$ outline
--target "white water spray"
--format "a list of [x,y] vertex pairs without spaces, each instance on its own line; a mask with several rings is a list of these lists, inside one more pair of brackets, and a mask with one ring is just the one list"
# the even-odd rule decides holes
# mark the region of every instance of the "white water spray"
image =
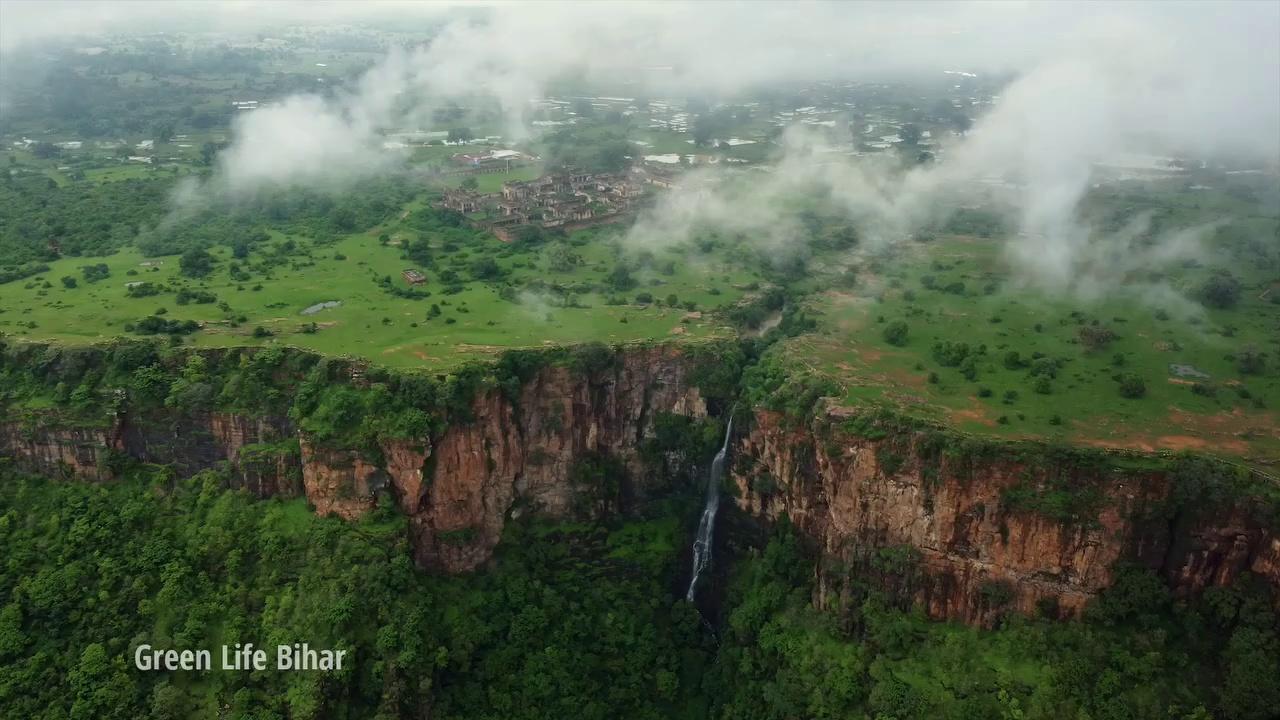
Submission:
[[732,409],[722,446],[712,463],[708,480],[705,503],[693,548],[693,571],[686,598],[690,603],[694,600],[697,583],[703,571],[709,567],[711,562],[715,519],[719,504],[719,490],[728,444],[732,430]]

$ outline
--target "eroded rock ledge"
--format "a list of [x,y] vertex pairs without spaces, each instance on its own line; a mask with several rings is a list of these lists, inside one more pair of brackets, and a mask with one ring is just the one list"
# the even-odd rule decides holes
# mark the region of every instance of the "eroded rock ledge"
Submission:
[[[878,424],[857,413],[830,411],[805,422],[757,409],[735,441],[730,478],[739,510],[770,523],[786,515],[818,551],[816,605],[833,609],[857,602],[869,588],[888,591],[903,604],[920,603],[931,616],[985,625],[1010,610],[1072,616],[1113,581],[1118,563],[1136,563],[1157,570],[1180,596],[1229,583],[1247,571],[1280,588],[1280,543],[1275,496],[1215,493],[1232,470],[1210,462],[1058,450],[1018,443],[958,441],[956,435],[909,424]],[[222,467],[231,484],[261,497],[305,497],[319,513],[353,519],[373,510],[380,496],[390,495],[408,517],[415,560],[424,568],[453,572],[473,570],[490,557],[508,519],[528,510],[556,518],[578,515],[591,488],[575,487],[574,466],[602,456],[622,465],[627,479],[610,511],[625,510],[626,502],[662,493],[668,480],[642,462],[641,449],[661,415],[706,417],[705,353],[696,363],[680,345],[615,348],[609,362],[591,371],[549,361],[513,386],[479,385],[465,415],[428,434],[360,443],[311,437],[284,414],[165,410],[120,414],[97,424],[73,421],[53,410],[0,421],[0,452],[26,471],[105,482],[128,460],[170,465],[179,476]],[[362,370],[343,371],[356,383]]]
[[815,603],[823,608],[855,603],[866,586],[893,592],[903,604],[919,602],[931,616],[987,625],[1007,610],[1075,616],[1093,596],[1112,583],[1118,562],[1144,565],[1160,573],[1178,595],[1195,594],[1210,586],[1228,585],[1244,572],[1255,573],[1280,590],[1280,537],[1275,526],[1276,510],[1247,493],[1210,498],[1210,489],[1236,470],[1206,460],[1131,458],[993,443],[975,444],[934,431],[904,428],[885,429],[838,411],[802,425],[776,413],[757,411],[752,429],[739,439],[733,477],[740,509],[761,518],[776,519],[785,514],[820,550]]
[[223,412],[124,414],[98,427],[71,427],[36,421],[0,423],[0,456],[11,456],[23,469],[55,477],[77,477],[91,481],[108,481],[121,458],[170,465],[181,475],[224,466],[233,486],[243,487],[258,496],[305,496],[319,514],[354,519],[373,509],[380,491],[387,488],[410,520],[416,559],[421,566],[452,572],[471,570],[489,558],[510,513],[524,507],[556,518],[571,515],[578,492],[569,481],[572,466],[592,454],[619,459],[629,470],[624,496],[643,497],[659,482],[640,462],[638,448],[661,413],[701,418],[707,414],[706,400],[690,379],[692,363],[675,345],[622,349],[607,369],[584,373],[556,363],[544,366],[510,398],[494,386],[481,389],[470,406],[471,421],[451,423],[441,435],[380,441],[377,451],[317,443],[284,417],[259,417]]

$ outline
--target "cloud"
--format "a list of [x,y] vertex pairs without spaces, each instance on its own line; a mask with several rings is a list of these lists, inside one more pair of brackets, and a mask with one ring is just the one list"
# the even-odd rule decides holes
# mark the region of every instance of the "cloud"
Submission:
[[[1275,38],[1280,31],[1280,8],[1258,3],[1175,6],[1017,3],[735,3],[522,3],[491,6],[484,12],[460,14],[436,4],[406,15],[405,24],[438,22],[426,46],[393,54],[367,74],[356,91],[332,97],[302,96],[257,112],[237,126],[237,145],[223,167],[231,183],[283,179],[295,170],[305,180],[315,176],[317,164],[327,165],[333,178],[382,166],[377,132],[429,116],[429,109],[452,98],[492,97],[507,118],[509,134],[519,135],[521,111],[556,79],[571,76],[634,87],[647,92],[728,97],[751,88],[835,78],[888,78],[912,74],[936,77],[942,68],[959,67],[978,72],[1019,72],[1023,79],[1007,91],[985,146],[975,141],[971,152],[995,160],[1004,145],[1022,161],[1033,177],[1052,166],[1055,183],[1073,164],[1079,176],[1092,158],[1079,153],[1126,141],[1117,130],[1173,141],[1167,145],[1206,151],[1259,142],[1268,156],[1278,152],[1275,128],[1280,125],[1280,59]],[[321,3],[318,21],[384,16],[396,4]],[[241,25],[248,19],[241,3],[208,3],[215,25]],[[281,2],[262,22],[282,22],[309,8]]]
[[2,3],[0,51],[84,33],[176,27],[247,33],[284,25],[395,21],[398,31],[419,33],[427,42],[393,52],[346,92],[297,95],[240,117],[209,189],[245,194],[263,186],[298,184],[334,187],[397,167],[401,157],[380,142],[385,129],[418,126],[443,102],[488,98],[507,120],[508,135],[518,136],[526,103],[566,76],[619,85],[653,96],[732,98],[751,89],[824,80],[938,78],[943,68],[1015,77],[965,139],[946,143],[936,164],[907,172],[873,161],[831,162],[818,139],[798,130],[786,134],[775,170],[701,191],[694,198],[670,196],[630,234],[635,243],[670,241],[706,224],[749,233],[779,253],[794,247],[799,221],[785,211],[784,197],[801,189],[818,192],[859,220],[870,243],[889,243],[927,222],[955,198],[978,192],[991,177],[1013,181],[1006,197],[1021,231],[1009,244],[1009,257],[1031,283],[1056,290],[1076,289],[1104,281],[1097,233],[1078,218],[1078,205],[1095,180],[1095,165],[1126,151],[1162,155],[1231,155],[1274,168],[1280,164],[1280,9],[1277,3],[1034,3],[1020,2],[770,3],[494,3],[487,6],[382,2],[186,3]]
[[990,181],[1008,181],[999,198],[1012,208],[1018,233],[1008,243],[1008,256],[1023,282],[1051,291],[1094,297],[1125,285],[1137,292],[1130,275],[1203,255],[1198,241],[1212,225],[1138,244],[1129,233],[1107,234],[1082,222],[1079,205],[1097,180],[1097,166],[1127,153],[1200,157],[1227,156],[1275,171],[1280,168],[1280,62],[1277,57],[1280,27],[1271,11],[1261,14],[1263,30],[1242,27],[1239,17],[1228,34],[1219,20],[1199,30],[1180,24],[1181,36],[1159,23],[1141,27],[1117,22],[1023,71],[965,137],[943,142],[938,161],[906,172],[882,161],[833,162],[822,158],[823,137],[798,129],[783,136],[783,155],[772,172],[755,175],[748,184],[728,183],[692,194],[669,196],[628,234],[632,244],[675,243],[710,225],[742,232],[763,228],[763,246],[785,246],[800,230],[780,199],[799,192],[825,195],[858,220],[871,244],[880,245],[906,238],[911,231],[938,219],[938,211],[990,193]]
[[235,195],[253,191],[262,186],[284,186],[295,184],[319,187],[339,187],[363,177],[390,169],[400,157],[398,152],[383,148],[381,133],[393,119],[397,100],[404,91],[410,66],[404,52],[394,50],[390,56],[363,76],[353,92],[340,92],[334,99],[311,95],[293,95],[279,103],[241,114],[233,124],[234,143],[219,155],[214,188]]

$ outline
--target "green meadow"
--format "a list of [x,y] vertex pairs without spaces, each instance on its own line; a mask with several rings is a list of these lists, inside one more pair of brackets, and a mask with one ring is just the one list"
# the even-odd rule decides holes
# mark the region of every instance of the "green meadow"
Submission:
[[[865,264],[853,289],[831,290],[811,296],[807,306],[820,320],[817,332],[789,340],[783,350],[789,358],[832,380],[843,403],[884,405],[977,433],[1154,450],[1195,450],[1254,458],[1280,457],[1280,376],[1275,372],[1279,306],[1269,301],[1270,280],[1261,275],[1243,278],[1239,302],[1231,309],[1214,309],[1175,300],[1166,305],[1139,297],[1118,297],[1092,302],[1014,286],[1001,241],[950,236],[912,246],[905,260]],[[1174,292],[1191,295],[1207,270],[1168,279]],[[1248,347],[1265,355],[1262,369],[1246,367],[1241,355]],[[1139,397],[1125,397],[1120,386],[1135,376],[1144,388]],[[905,322],[905,338],[896,337],[889,326]],[[956,361],[961,343],[968,345],[969,360]]]
[[[677,253],[646,255],[648,262],[633,262],[635,287],[625,293],[625,304],[609,304],[601,283],[626,256],[619,242],[620,230],[604,227],[577,232],[565,239],[526,249],[514,247],[488,234],[475,233],[472,241],[449,249],[431,234],[417,231],[405,220],[425,202],[420,199],[409,204],[396,221],[325,244],[275,233],[238,261],[225,245],[209,248],[216,264],[208,276],[197,279],[181,275],[178,256],[145,257],[133,246],[103,258],[65,258],[49,263],[49,272],[0,286],[0,331],[14,338],[82,344],[130,334],[129,326],[148,316],[201,323],[202,329],[185,337],[184,343],[202,347],[283,343],[328,353],[358,356],[394,367],[442,368],[509,348],[598,341],[613,343],[668,337],[705,338],[731,332],[712,310],[737,300],[757,276],[713,255],[690,263]],[[393,295],[378,280],[389,277],[393,288],[409,289],[401,271],[418,266],[429,278],[414,299]],[[422,268],[402,256],[401,247],[421,237],[431,243],[434,268]],[[492,283],[467,279],[477,260],[491,256],[505,277]],[[550,270],[549,253],[567,250],[575,259],[571,269]],[[145,297],[130,297],[130,283],[147,282],[164,290]],[[212,294],[213,301],[178,304],[178,291]],[[94,282],[87,281],[83,267],[105,263],[109,276]],[[249,279],[233,280],[229,270],[233,261],[248,270]],[[463,280],[442,288],[439,274],[451,271]],[[302,310],[330,301],[341,303],[307,315]],[[75,287],[64,287],[63,277],[75,278]],[[674,307],[666,302],[672,294],[679,300]]]

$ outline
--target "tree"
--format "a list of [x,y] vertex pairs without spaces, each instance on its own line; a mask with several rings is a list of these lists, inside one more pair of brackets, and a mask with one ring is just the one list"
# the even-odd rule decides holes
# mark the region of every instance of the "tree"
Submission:
[[1082,345],[1089,351],[1095,351],[1103,348],[1115,339],[1116,335],[1113,331],[1106,327],[1101,325],[1092,324],[1080,327],[1078,333],[1078,337]]
[[93,265],[81,266],[82,274],[86,282],[94,283],[104,279],[110,276],[109,267],[104,263],[98,263]]
[[215,158],[219,150],[219,146],[212,142],[206,142],[201,145],[199,153],[199,163],[206,166],[212,165]]
[[71,276],[64,276],[61,278],[61,282],[65,288],[72,289],[77,287],[77,281],[75,277]]
[[34,156],[41,159],[48,159],[57,157],[61,154],[61,150],[58,146],[48,142],[42,141],[34,143],[31,147],[31,151]]
[[1121,397],[1132,399],[1138,399],[1144,397],[1146,392],[1145,383],[1141,377],[1132,373],[1127,373],[1121,376],[1118,390]]
[[1275,717],[1276,708],[1280,706],[1280,686],[1274,680],[1280,673],[1280,642],[1271,628],[1245,625],[1235,630],[1224,653],[1226,669],[1221,698],[1225,716],[1245,720],[1262,720]]
[[903,145],[912,146],[918,145],[922,137],[922,131],[918,126],[912,123],[907,123],[902,125],[898,133]]
[[552,271],[559,272],[569,272],[573,270],[578,263],[579,259],[578,255],[572,251],[566,243],[561,242],[557,242],[550,245],[547,250],[548,265]]
[[1042,375],[1037,377],[1033,384],[1033,390],[1039,394],[1050,394],[1052,390],[1051,380],[1048,376]]
[[502,268],[498,265],[493,257],[485,256],[478,259],[472,263],[471,270],[472,276],[478,280],[494,280],[500,278],[505,274]]
[[470,141],[474,137],[469,127],[456,127],[448,130],[448,134],[447,138],[450,143],[460,143]]
[[85,647],[77,666],[70,671],[67,680],[75,695],[70,714],[73,719],[96,720],[103,718],[125,718],[134,716],[129,711],[135,690],[133,682],[117,663],[113,663],[100,643],[92,643]]
[[906,344],[908,337],[909,328],[906,322],[901,320],[897,320],[888,324],[883,331],[883,338],[891,345],[898,346],[902,346]]
[[193,248],[183,253],[179,260],[180,271],[184,276],[193,277],[205,277],[212,271],[214,264],[214,257],[205,250],[200,248]]
[[1229,309],[1238,303],[1241,292],[1240,282],[1228,271],[1223,270],[1213,274],[1201,285],[1198,294],[1202,302],[1211,307],[1221,309]]
[[638,284],[634,278],[629,267],[624,262],[619,262],[605,279],[605,280],[615,291],[624,292],[633,288]]
[[342,233],[350,232],[354,230],[358,221],[356,213],[349,205],[341,205],[334,208],[330,213],[329,220],[334,229]]
[[600,171],[609,172],[618,172],[627,166],[631,147],[624,141],[619,140],[606,143],[599,147],[593,159],[593,168]]
[[545,231],[539,226],[533,224],[521,226],[517,231],[515,235],[515,242],[520,245],[530,246],[540,244],[546,241],[547,235]]
[[1257,375],[1261,374],[1265,371],[1266,359],[1266,354],[1259,350],[1257,346],[1250,344],[1236,354],[1237,367],[1240,373],[1246,375]]
[[478,189],[478,180],[473,176],[469,176],[462,180],[459,187],[464,190],[469,190],[473,191]]
[[714,116],[708,113],[704,113],[695,118],[692,130],[692,135],[695,145],[699,147],[704,147],[709,145],[719,129],[719,124]]

